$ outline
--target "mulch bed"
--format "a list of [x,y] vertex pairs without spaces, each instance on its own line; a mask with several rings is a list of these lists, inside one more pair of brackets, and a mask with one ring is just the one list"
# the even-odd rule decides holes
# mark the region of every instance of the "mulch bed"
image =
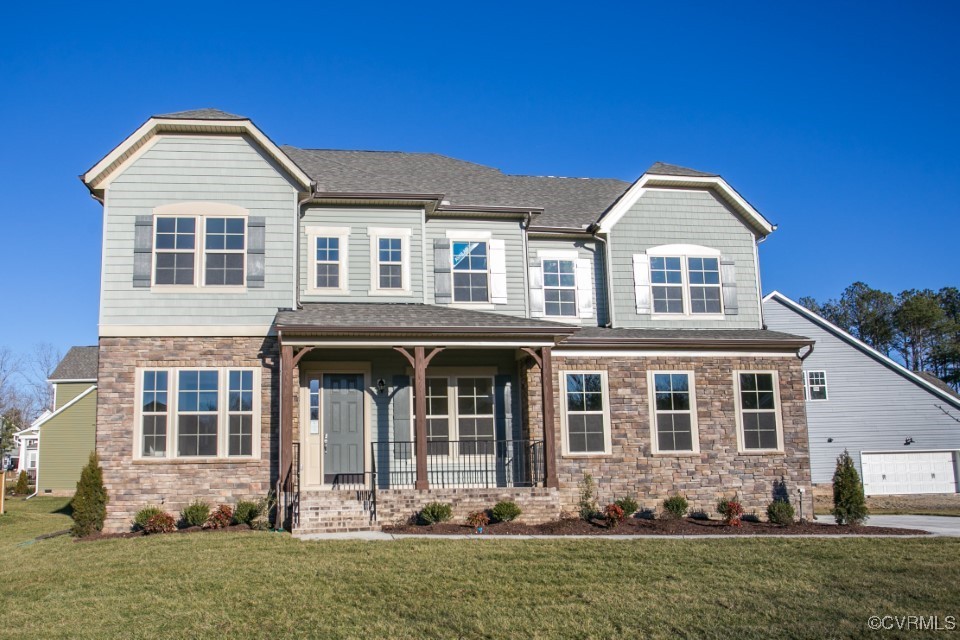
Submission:
[[146,534],[143,530],[117,533],[98,533],[87,537],[74,539],[75,542],[84,542],[111,539],[122,539],[144,537],[148,535],[158,536],[182,534],[205,533],[238,533],[251,532],[255,531],[245,524],[240,524],[217,529],[198,527],[189,527],[181,529],[177,529],[169,534]]
[[[485,526],[481,535],[498,535],[502,536],[519,535],[676,535],[692,536],[701,535],[839,535],[929,535],[926,531],[898,528],[863,526],[857,527],[805,522],[782,526],[764,522],[743,521],[740,526],[729,526],[720,521],[686,518],[675,520],[628,518],[617,527],[609,529],[599,521],[588,522],[574,518],[533,525],[518,522],[498,523]],[[396,534],[477,535],[472,527],[465,524],[442,523],[424,526],[411,524],[384,526],[382,531]]]

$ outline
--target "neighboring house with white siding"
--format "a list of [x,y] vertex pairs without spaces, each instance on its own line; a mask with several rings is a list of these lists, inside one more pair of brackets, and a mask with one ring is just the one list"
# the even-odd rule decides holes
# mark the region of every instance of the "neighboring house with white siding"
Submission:
[[676,493],[686,494],[692,507],[713,511],[719,497],[738,495],[750,510],[763,511],[782,480],[795,497],[810,486],[800,353],[811,340],[762,328],[757,245],[776,228],[718,175],[657,162],[636,181],[523,176],[435,154],[277,147],[249,118],[206,109],[152,117],[81,177],[103,208],[104,240],[100,305],[97,444],[109,497],[107,529],[124,529],[137,509],[153,503],[175,511],[196,498],[223,503],[278,492],[281,520],[300,533],[364,528],[402,518],[427,501],[451,501],[458,516],[508,498],[518,502],[531,522],[576,509],[578,483],[587,472],[596,478],[602,500],[632,494],[647,508]]
[[816,340],[814,350],[803,362],[813,485],[825,486],[832,482],[837,456],[847,449],[861,474],[867,495],[931,493],[954,493],[958,491],[960,455],[960,397],[945,385],[925,374],[911,371],[780,293],[775,291],[763,299],[764,322],[773,330],[802,334]]

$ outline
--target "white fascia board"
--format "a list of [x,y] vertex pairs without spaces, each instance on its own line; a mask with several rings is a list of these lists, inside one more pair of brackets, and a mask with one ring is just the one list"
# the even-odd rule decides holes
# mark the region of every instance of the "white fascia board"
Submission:
[[844,330],[818,315],[777,291],[773,291],[763,298],[763,302],[775,300],[824,329],[842,339],[867,355],[879,361],[883,364],[946,401],[960,410],[960,401],[919,376],[915,373]]
[[725,181],[719,177],[671,176],[655,174],[645,174],[635,182],[600,220],[599,227],[600,232],[608,233],[616,224],[636,203],[643,195],[648,187],[671,187],[680,188],[697,186],[714,189],[719,192],[746,218],[765,236],[773,232],[776,228]]
[[129,136],[82,176],[84,183],[91,189],[102,188],[110,176],[119,170],[122,165],[132,157],[131,150],[139,145],[143,145],[145,139],[153,137],[162,132],[164,128],[180,128],[195,129],[197,133],[231,133],[249,135],[295,179],[305,191],[310,191],[312,182],[309,176],[301,169],[268,137],[249,120],[175,120],[159,118],[151,118]]
[[64,412],[72,406],[77,403],[97,388],[97,385],[92,385],[80,394],[57,410],[48,414],[37,421],[30,427],[39,431],[39,429],[45,423]]

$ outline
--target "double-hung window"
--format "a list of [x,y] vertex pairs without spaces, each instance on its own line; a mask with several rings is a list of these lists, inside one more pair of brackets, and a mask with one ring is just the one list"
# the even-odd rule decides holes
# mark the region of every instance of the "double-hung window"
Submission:
[[[471,375],[465,376],[450,375],[426,378],[427,430],[427,450],[429,455],[451,456],[492,455],[495,451],[494,378],[486,375]],[[451,446],[451,442],[457,442],[457,446]]]
[[782,443],[779,408],[779,396],[777,390],[777,376],[775,372],[736,372],[737,409],[741,432],[740,441],[742,451],[777,451],[781,449]]
[[806,377],[806,381],[807,399],[811,401],[824,401],[828,399],[826,375],[825,371],[809,371],[805,373]]
[[[720,258],[716,256],[678,255],[656,254],[649,256],[649,278],[651,290],[652,310],[654,314],[686,316],[723,314]],[[680,249],[694,250],[699,248],[684,246]]]
[[158,285],[193,285],[195,281],[196,227],[197,219],[192,217],[156,217],[154,246],[155,252],[155,268],[154,283]]
[[401,238],[378,238],[378,266],[379,288],[384,290],[404,288],[403,277],[403,251]]
[[241,218],[212,218],[205,218],[205,284],[217,286],[238,286],[244,284],[245,258],[245,220]]
[[574,260],[552,259],[546,259],[542,261],[543,276],[544,310],[546,316],[567,317],[578,317],[577,303],[576,264]]
[[258,370],[254,368],[183,369],[138,369],[138,378],[137,457],[145,459],[160,458],[249,458],[259,456],[257,437],[259,430]]
[[347,258],[350,229],[329,227],[307,227],[308,291],[317,294],[339,294],[348,292]]
[[602,372],[564,372],[561,377],[564,391],[563,401],[564,437],[565,453],[573,455],[604,454],[610,452],[610,425],[606,374]]
[[[246,259],[246,219],[242,217],[184,216],[161,216],[155,217],[153,284],[158,285],[228,287],[236,287],[245,285]],[[198,236],[202,238],[202,242],[197,241]],[[202,270],[202,278],[197,275]]]
[[487,241],[453,241],[451,244],[453,268],[453,302],[489,302],[489,284],[488,245]]
[[653,449],[654,453],[683,452],[695,452],[699,450],[696,415],[695,395],[692,372],[682,372],[650,371],[649,382],[653,391],[652,403],[653,433]]

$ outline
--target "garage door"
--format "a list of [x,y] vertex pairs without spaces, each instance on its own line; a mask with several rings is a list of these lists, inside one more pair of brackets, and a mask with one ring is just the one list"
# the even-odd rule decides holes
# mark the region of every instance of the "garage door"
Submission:
[[953,452],[943,452],[889,453],[863,453],[861,458],[865,493],[871,495],[937,493],[957,493],[956,474]]

